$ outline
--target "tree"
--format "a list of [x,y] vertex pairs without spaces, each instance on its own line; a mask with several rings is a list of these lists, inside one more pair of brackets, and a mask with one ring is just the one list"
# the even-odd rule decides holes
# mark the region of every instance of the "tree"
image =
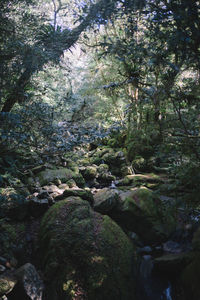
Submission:
[[[100,0],[95,3],[91,3],[88,10],[84,7],[84,14],[78,19],[79,25],[78,25],[72,29],[67,29],[61,30],[61,28],[55,26],[56,18],[56,14],[58,10],[54,9],[54,24],[41,24],[36,27],[34,26],[35,33],[31,40],[28,39],[23,42],[23,47],[20,47],[18,52],[14,51],[15,47],[13,44],[10,49],[10,53],[6,53],[7,57],[5,65],[5,70],[14,60],[17,64],[17,72],[14,72],[12,77],[13,81],[10,87],[3,96],[3,103],[2,112],[10,112],[16,102],[22,103],[21,102],[25,101],[26,95],[26,89],[29,84],[33,74],[43,69],[44,65],[49,62],[58,62],[64,51],[68,49],[75,44],[82,32],[96,23],[101,23],[103,22],[112,15],[117,4],[117,1],[111,1]],[[12,4],[12,11],[9,7],[9,1],[5,1],[2,5],[3,8],[1,18],[1,25],[6,18],[8,23],[11,24],[12,14],[15,7],[20,1],[16,1]],[[15,42],[21,44],[19,37],[21,33],[23,36],[23,31],[14,35]],[[6,38],[1,43],[3,49],[5,49],[10,41]],[[21,9],[19,11],[23,17],[26,14],[25,10]],[[5,54],[1,54],[0,60],[5,59]],[[21,1],[21,2],[28,5],[29,1]],[[10,19],[6,17],[10,13]]]

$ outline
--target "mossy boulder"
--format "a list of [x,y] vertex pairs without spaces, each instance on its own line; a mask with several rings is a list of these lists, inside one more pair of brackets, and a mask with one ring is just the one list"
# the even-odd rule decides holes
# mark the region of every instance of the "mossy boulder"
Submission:
[[57,195],[59,196],[55,197],[55,201],[59,200],[63,200],[64,199],[72,196],[79,197],[84,200],[88,201],[91,205],[93,205],[94,199],[93,200],[93,195],[90,190],[84,189],[79,189],[71,188],[71,189],[69,188],[64,191],[62,195]]
[[110,213],[109,214],[114,220],[127,230],[134,232],[142,239],[145,244],[150,244],[159,243],[167,239],[171,233],[175,228],[175,221],[172,215],[168,213],[159,198],[150,190],[144,187],[138,188],[133,188],[129,190],[121,192],[120,195],[121,200],[117,208]]
[[134,278],[133,274],[134,260],[133,258],[134,250],[132,245],[128,238],[116,223],[111,220],[108,216],[103,216],[93,211],[88,202],[76,197],[72,197],[61,201],[52,206],[45,215],[41,224],[39,243],[41,247],[41,260],[43,264],[44,272],[47,283],[47,299],[55,300],[60,299],[76,299],[79,294],[80,299],[99,300],[122,299],[120,300],[134,299]]
[[113,181],[117,180],[115,179],[117,178],[113,175],[109,173],[101,173],[103,174],[99,174],[98,179],[98,180],[106,186],[110,185],[112,182]]
[[84,178],[87,179],[92,179],[96,178],[97,174],[97,168],[94,166],[87,166],[82,172]]
[[57,181],[59,179],[62,183],[66,183],[68,180],[73,179],[74,179],[78,186],[82,187],[84,184],[84,180],[82,176],[77,172],[72,171],[71,169],[65,168],[59,168],[57,169],[47,169],[44,171],[40,172],[37,176],[39,180],[41,186],[47,185],[47,184],[51,182],[53,183]]
[[134,174],[125,176],[119,183],[119,185],[127,185],[138,186],[142,186],[150,184],[154,184],[157,186],[162,183],[164,182],[164,178],[162,176],[154,174],[155,173],[149,173],[147,174]]
[[105,173],[107,173],[109,169],[109,166],[106,164],[100,164],[98,167],[98,171],[100,174]]

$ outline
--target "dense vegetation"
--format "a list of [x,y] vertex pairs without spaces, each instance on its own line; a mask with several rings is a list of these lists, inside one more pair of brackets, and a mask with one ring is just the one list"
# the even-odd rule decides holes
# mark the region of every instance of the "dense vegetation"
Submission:
[[[128,160],[136,172],[153,161],[154,166],[166,165],[186,188],[198,188],[199,146],[199,63],[199,1],[101,1],[95,3],[76,3],[48,1],[43,2],[25,1],[2,1],[0,27],[1,35],[1,75],[1,125],[0,132],[1,152],[20,149],[43,151],[53,145],[63,150],[77,143],[84,142],[84,134],[87,141],[99,137],[103,137],[106,133],[102,131],[104,127],[113,127],[120,131],[120,146],[125,149]],[[72,140],[64,138],[58,123],[64,120],[76,122],[85,121],[84,132],[89,124],[88,133],[81,134]]]
[[[36,174],[29,170],[45,163],[55,162],[57,156],[61,160],[82,147],[90,151],[100,146],[114,149],[119,156],[121,150],[131,174],[154,172],[167,178],[167,183],[157,187],[156,193],[164,194],[176,200],[172,210],[181,209],[187,222],[191,216],[195,217],[199,215],[200,171],[200,2],[195,0],[88,0],[84,1],[52,0],[2,0],[0,4],[0,195],[0,221],[5,219],[4,212],[6,189],[20,187],[21,182],[28,184],[26,180],[27,174]],[[129,173],[117,172],[111,167],[111,173],[120,178]],[[27,196],[30,190],[17,199],[21,204]],[[117,155],[113,161],[123,167],[118,161]],[[93,163],[98,165],[96,156]],[[72,171],[77,173],[73,164]]]

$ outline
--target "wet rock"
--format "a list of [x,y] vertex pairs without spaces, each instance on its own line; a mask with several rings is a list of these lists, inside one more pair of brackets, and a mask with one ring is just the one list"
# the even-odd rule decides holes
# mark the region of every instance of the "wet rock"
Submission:
[[50,208],[43,219],[40,232],[41,260],[43,263],[45,276],[47,280],[47,299],[75,299],[79,294],[80,299],[96,300],[107,299],[132,299],[134,296],[134,276],[132,272],[134,264],[133,256],[134,250],[131,242],[118,225],[107,216],[103,216],[93,211],[88,202],[76,197],[72,197],[65,200],[60,201]]
[[170,240],[168,241],[167,242],[163,244],[163,251],[171,253],[181,253],[183,250],[180,244],[176,242]]

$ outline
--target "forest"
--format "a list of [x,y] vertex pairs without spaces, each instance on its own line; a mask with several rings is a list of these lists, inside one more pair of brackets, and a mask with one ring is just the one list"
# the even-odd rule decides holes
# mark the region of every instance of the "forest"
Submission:
[[188,0],[0,0],[0,300],[196,300],[200,299],[200,229],[199,225],[200,205],[200,1]]

